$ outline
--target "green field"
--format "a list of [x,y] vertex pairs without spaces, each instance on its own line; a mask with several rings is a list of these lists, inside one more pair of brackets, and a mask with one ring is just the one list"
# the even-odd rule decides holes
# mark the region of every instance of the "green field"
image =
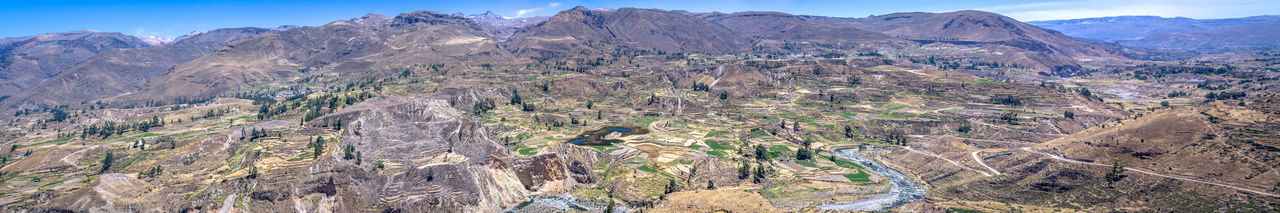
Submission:
[[858,183],[869,183],[870,181],[869,177],[870,175],[868,173],[860,171],[859,173],[853,174],[844,174],[843,176],[853,182]]

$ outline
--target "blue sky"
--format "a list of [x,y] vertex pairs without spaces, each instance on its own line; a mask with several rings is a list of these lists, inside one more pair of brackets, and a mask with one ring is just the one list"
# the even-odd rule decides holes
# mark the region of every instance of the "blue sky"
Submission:
[[233,27],[273,27],[283,25],[315,26],[338,20],[358,17],[371,13],[393,16],[400,13],[418,10],[429,10],[447,13],[461,12],[469,14],[481,13],[487,10],[509,17],[545,16],[580,5],[590,8],[613,8],[628,7],[694,11],[698,12],[779,11],[796,14],[848,17],[861,17],[899,12],[943,12],[961,10],[982,10],[1000,13],[1024,21],[1046,20],[1126,15],[1153,15],[1169,17],[1222,18],[1280,14],[1280,4],[1273,0],[1053,0],[1040,1],[1026,0],[963,1],[959,0],[886,0],[864,1],[812,0],[777,0],[771,1],[749,0],[715,1],[685,0],[647,0],[625,1],[568,0],[477,1],[473,0],[431,1],[382,1],[288,0],[276,1],[254,0],[236,0],[218,1],[196,0],[134,1],[0,0],[0,30],[0,37],[16,37],[43,33],[79,30],[94,30],[144,36],[175,37],[195,31]]

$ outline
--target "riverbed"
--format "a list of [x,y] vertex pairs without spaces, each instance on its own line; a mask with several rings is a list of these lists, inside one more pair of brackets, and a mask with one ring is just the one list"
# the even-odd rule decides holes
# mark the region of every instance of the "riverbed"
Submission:
[[837,149],[836,155],[840,157],[862,165],[873,172],[890,181],[891,187],[889,193],[865,199],[825,204],[818,206],[819,209],[830,210],[884,211],[901,205],[910,201],[922,199],[927,192],[925,186],[917,180],[881,163],[874,161],[862,156],[858,152],[864,150],[883,150],[896,149],[890,147],[868,146],[859,146],[855,147]]

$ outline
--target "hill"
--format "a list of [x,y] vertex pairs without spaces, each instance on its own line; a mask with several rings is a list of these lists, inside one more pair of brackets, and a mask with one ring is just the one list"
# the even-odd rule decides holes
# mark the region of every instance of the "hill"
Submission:
[[1107,41],[1130,40],[1139,38],[1157,33],[1172,32],[1191,32],[1204,31],[1280,21],[1280,16],[1257,16],[1238,18],[1216,19],[1196,19],[1181,17],[1167,18],[1155,16],[1117,16],[1113,17],[1107,17],[1061,20],[1035,21],[1026,23],[1061,32],[1069,36]]
[[576,8],[558,13],[546,21],[516,31],[510,42],[506,44],[507,48],[518,55],[543,57],[576,51],[581,44],[623,47],[630,49],[675,52],[681,51],[707,53],[722,53],[747,49],[749,40],[720,25],[683,13],[651,9],[624,8],[616,10],[592,10],[582,7]]
[[52,33],[25,37],[0,39],[0,85],[0,95],[13,95],[37,83],[98,54],[118,49],[145,47],[152,45],[134,36],[124,35],[120,33],[108,33],[92,31],[74,31],[76,32]]
[[1280,21],[1226,28],[1203,31],[1187,32],[1164,32],[1150,34],[1137,39],[1117,41],[1122,45],[1136,47],[1158,49],[1170,49],[1200,51],[1213,51],[1243,49],[1273,49],[1280,48]]
[[426,11],[402,14],[390,20],[381,17],[369,16],[359,19],[340,21],[317,27],[304,27],[253,36],[235,41],[212,53],[175,67],[170,74],[157,77],[147,87],[125,99],[132,100],[147,100],[161,97],[168,98],[218,95],[229,90],[261,85],[273,82],[283,82],[317,73],[335,73],[357,79],[362,76],[389,75],[392,65],[432,64],[454,62],[470,59],[474,60],[505,55],[481,26],[466,18]]
[[831,43],[846,43],[856,41],[889,39],[890,37],[881,33],[861,29],[851,26],[830,24],[819,22],[807,17],[777,12],[740,12],[731,14],[715,13],[710,13],[702,16],[707,20],[725,27],[731,31],[743,36],[758,39]]
[[168,45],[126,49],[103,53],[90,58],[19,93],[4,101],[4,106],[24,108],[36,108],[75,104],[105,98],[138,90],[147,85],[151,79],[169,72],[177,65],[191,60],[214,51],[231,41],[241,38],[273,31],[269,29],[255,28],[233,28],[213,30],[186,36]]

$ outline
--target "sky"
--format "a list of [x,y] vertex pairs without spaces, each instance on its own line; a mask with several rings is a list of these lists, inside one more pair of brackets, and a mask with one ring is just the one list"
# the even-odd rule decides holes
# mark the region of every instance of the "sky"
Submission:
[[862,17],[900,12],[945,12],[963,10],[979,10],[999,13],[1023,21],[1031,21],[1129,15],[1151,15],[1167,17],[1222,18],[1280,14],[1280,4],[1275,0],[1001,0],[976,1],[956,0],[877,0],[873,1],[851,0],[737,0],[719,1],[687,0],[645,0],[623,1],[579,0],[518,0],[512,1],[490,0],[486,1],[464,0],[433,1],[423,0],[374,0],[352,1],[322,0],[225,0],[221,1],[197,0],[130,1],[126,0],[105,1],[101,0],[0,0],[0,34],[0,38],[27,36],[44,33],[83,30],[93,30],[141,36],[175,37],[197,31],[235,27],[275,27],[285,25],[318,26],[337,20],[356,18],[371,13],[391,16],[418,10],[429,10],[437,12],[475,14],[491,11],[509,17],[548,16],[580,5],[589,8],[651,8],[700,12],[779,11],[794,14],[846,17]]

